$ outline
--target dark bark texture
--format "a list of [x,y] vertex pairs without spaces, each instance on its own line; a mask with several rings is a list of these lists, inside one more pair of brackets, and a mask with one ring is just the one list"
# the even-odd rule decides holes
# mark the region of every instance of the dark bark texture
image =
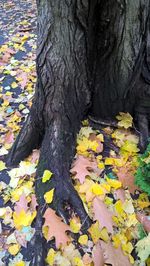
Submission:
[[[150,109],[150,95],[149,56],[150,52],[149,45],[149,26],[150,0],[144,0],[61,0],[37,0],[38,16],[37,62],[37,81],[35,94],[33,104],[28,118],[10,152],[7,164],[12,165],[16,164],[30,154],[33,148],[40,147],[40,158],[37,171],[37,176],[35,184],[38,201],[40,206],[44,205],[43,194],[51,188],[55,186],[55,199],[52,207],[63,217],[66,222],[68,221],[67,215],[64,210],[64,202],[68,202],[72,205],[86,227],[90,225],[90,220],[87,216],[82,203],[75,190],[69,176],[69,169],[75,153],[75,147],[76,135],[80,127],[81,120],[89,114],[94,118],[105,120],[114,118],[116,114],[121,111],[127,111],[132,113],[139,122],[141,119],[141,112],[145,120],[144,124],[138,123],[139,128],[145,135],[141,142],[146,143],[145,138],[149,136],[148,125],[148,116]],[[54,174],[52,181],[43,184],[40,179],[45,169],[51,170]],[[40,266],[44,265],[42,255],[34,257],[32,265]],[[39,218],[41,211],[39,213],[37,224],[41,224]]]

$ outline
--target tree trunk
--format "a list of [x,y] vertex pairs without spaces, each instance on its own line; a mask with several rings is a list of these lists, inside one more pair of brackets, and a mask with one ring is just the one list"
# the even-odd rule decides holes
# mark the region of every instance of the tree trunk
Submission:
[[[53,207],[64,219],[67,223],[67,215],[63,208],[64,202],[68,201],[80,217],[85,228],[89,226],[90,220],[87,216],[82,203],[75,190],[69,176],[69,169],[75,153],[75,149],[76,135],[80,127],[80,123],[83,118],[89,114],[97,118],[112,118],[120,111],[127,111],[134,112],[134,101],[138,91],[137,86],[142,91],[144,85],[148,83],[146,93],[149,89],[148,67],[149,59],[148,33],[149,17],[149,1],[143,0],[136,0],[120,1],[112,0],[108,1],[104,0],[67,0],[63,1],[59,0],[37,0],[38,14],[37,73],[37,81],[35,94],[33,104],[29,115],[26,122],[14,144],[10,152],[8,160],[8,165],[12,165],[16,164],[30,154],[33,148],[40,147],[40,158],[37,171],[37,177],[35,182],[37,198],[40,206],[44,205],[44,200],[43,196],[50,188],[55,187],[55,195]],[[44,259],[42,255],[41,247],[40,245],[33,259],[32,265],[40,266],[44,265]],[[54,174],[51,182],[42,183],[40,178],[46,168],[51,170]],[[41,225],[42,213],[39,207],[37,226]]]

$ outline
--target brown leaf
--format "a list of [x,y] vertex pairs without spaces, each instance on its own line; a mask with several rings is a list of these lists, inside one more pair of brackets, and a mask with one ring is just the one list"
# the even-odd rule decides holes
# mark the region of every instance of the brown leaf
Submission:
[[45,212],[45,213],[43,217],[45,218],[45,222],[43,226],[48,226],[48,232],[47,241],[51,240],[54,236],[55,238],[56,244],[56,248],[59,248],[60,244],[65,245],[69,241],[69,237],[66,235],[66,231],[71,231],[70,227],[66,224],[62,222],[61,218],[55,214],[55,211],[50,208],[48,208]]
[[113,227],[114,223],[112,219],[113,213],[109,210],[108,209],[104,203],[97,197],[95,197],[93,201],[93,207],[94,215],[94,219],[99,221],[100,228],[106,227],[108,232],[113,233]]
[[130,264],[128,257],[124,255],[122,249],[120,247],[116,249],[116,248],[113,247],[112,243],[105,243],[104,241],[100,241],[101,247],[103,252],[104,258],[105,263],[107,264],[111,264],[113,266],[131,266],[131,262]]
[[98,174],[98,175],[103,171],[100,169],[98,169],[96,161],[91,161],[87,158],[83,157],[84,156],[79,155],[75,161],[74,161],[72,169],[69,171],[73,174],[77,173],[76,174],[74,177],[74,178],[79,179],[80,183],[83,184],[85,180],[85,177],[90,175],[90,171],[89,170],[93,171],[93,172]]
[[14,209],[17,214],[19,214],[23,209],[26,213],[29,207],[28,206],[28,202],[25,195],[23,193],[20,197],[19,201],[15,203],[17,204],[15,205]]
[[128,188],[130,192],[130,193],[134,194],[134,192],[138,189],[139,189],[134,183],[135,178],[134,177],[134,173],[131,171],[126,167],[120,167],[118,170],[117,175],[120,182],[122,183],[124,188],[127,187],[128,187]]
[[125,194],[125,190],[121,188],[114,191],[114,196],[116,200],[119,200],[119,198],[122,202],[123,204],[125,201],[125,197],[126,199]]
[[104,258],[103,251],[101,247],[100,242],[98,242],[94,247],[92,252],[92,256],[94,264],[94,266],[104,266]]

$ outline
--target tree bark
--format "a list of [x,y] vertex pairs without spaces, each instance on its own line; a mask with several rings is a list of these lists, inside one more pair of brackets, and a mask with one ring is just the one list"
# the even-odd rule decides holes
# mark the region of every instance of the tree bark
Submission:
[[[33,104],[29,115],[26,122],[14,144],[10,152],[8,160],[8,165],[12,165],[16,164],[30,154],[33,148],[40,147],[40,156],[35,183],[36,193],[40,207],[38,212],[37,227],[42,224],[42,214],[41,207],[44,203],[44,193],[55,187],[55,198],[52,206],[64,219],[67,223],[68,217],[64,210],[64,203],[67,202],[73,206],[75,211],[80,217],[85,228],[89,227],[90,221],[83,207],[83,205],[74,188],[69,175],[69,171],[72,160],[75,154],[76,135],[80,127],[81,120],[89,114],[97,118],[107,119],[113,118],[120,111],[128,111],[135,114],[135,99],[137,98],[140,106],[142,107],[141,98],[138,93],[146,87],[143,97],[147,97],[149,89],[149,5],[150,1],[142,0],[112,0],[108,1],[104,0],[37,0],[38,16],[37,61],[37,81],[35,94]],[[42,255],[42,245],[40,244],[36,250],[32,265],[40,266],[44,265],[44,258]],[[54,174],[51,182],[42,183],[40,178],[46,168],[51,170]],[[147,117],[148,111],[148,107],[144,115],[144,119],[146,116],[146,122],[138,127],[144,132],[148,138],[148,121]],[[34,241],[40,240],[42,236],[38,234]],[[137,117],[141,118],[139,109]],[[39,248],[39,257],[37,253]]]

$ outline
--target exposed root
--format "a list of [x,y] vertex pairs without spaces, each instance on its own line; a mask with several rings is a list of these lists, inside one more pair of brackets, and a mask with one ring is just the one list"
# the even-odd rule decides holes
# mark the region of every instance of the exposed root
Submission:
[[19,162],[25,158],[31,153],[33,149],[38,148],[41,142],[42,137],[40,132],[39,130],[31,120],[31,116],[29,115],[24,125],[14,143],[9,153],[7,158],[7,162],[6,162],[8,167],[16,166]]
[[142,114],[138,113],[137,116],[137,121],[138,129],[140,133],[139,134],[139,148],[142,153],[144,152],[146,148],[148,143],[149,133],[149,123],[148,119],[147,114]]

